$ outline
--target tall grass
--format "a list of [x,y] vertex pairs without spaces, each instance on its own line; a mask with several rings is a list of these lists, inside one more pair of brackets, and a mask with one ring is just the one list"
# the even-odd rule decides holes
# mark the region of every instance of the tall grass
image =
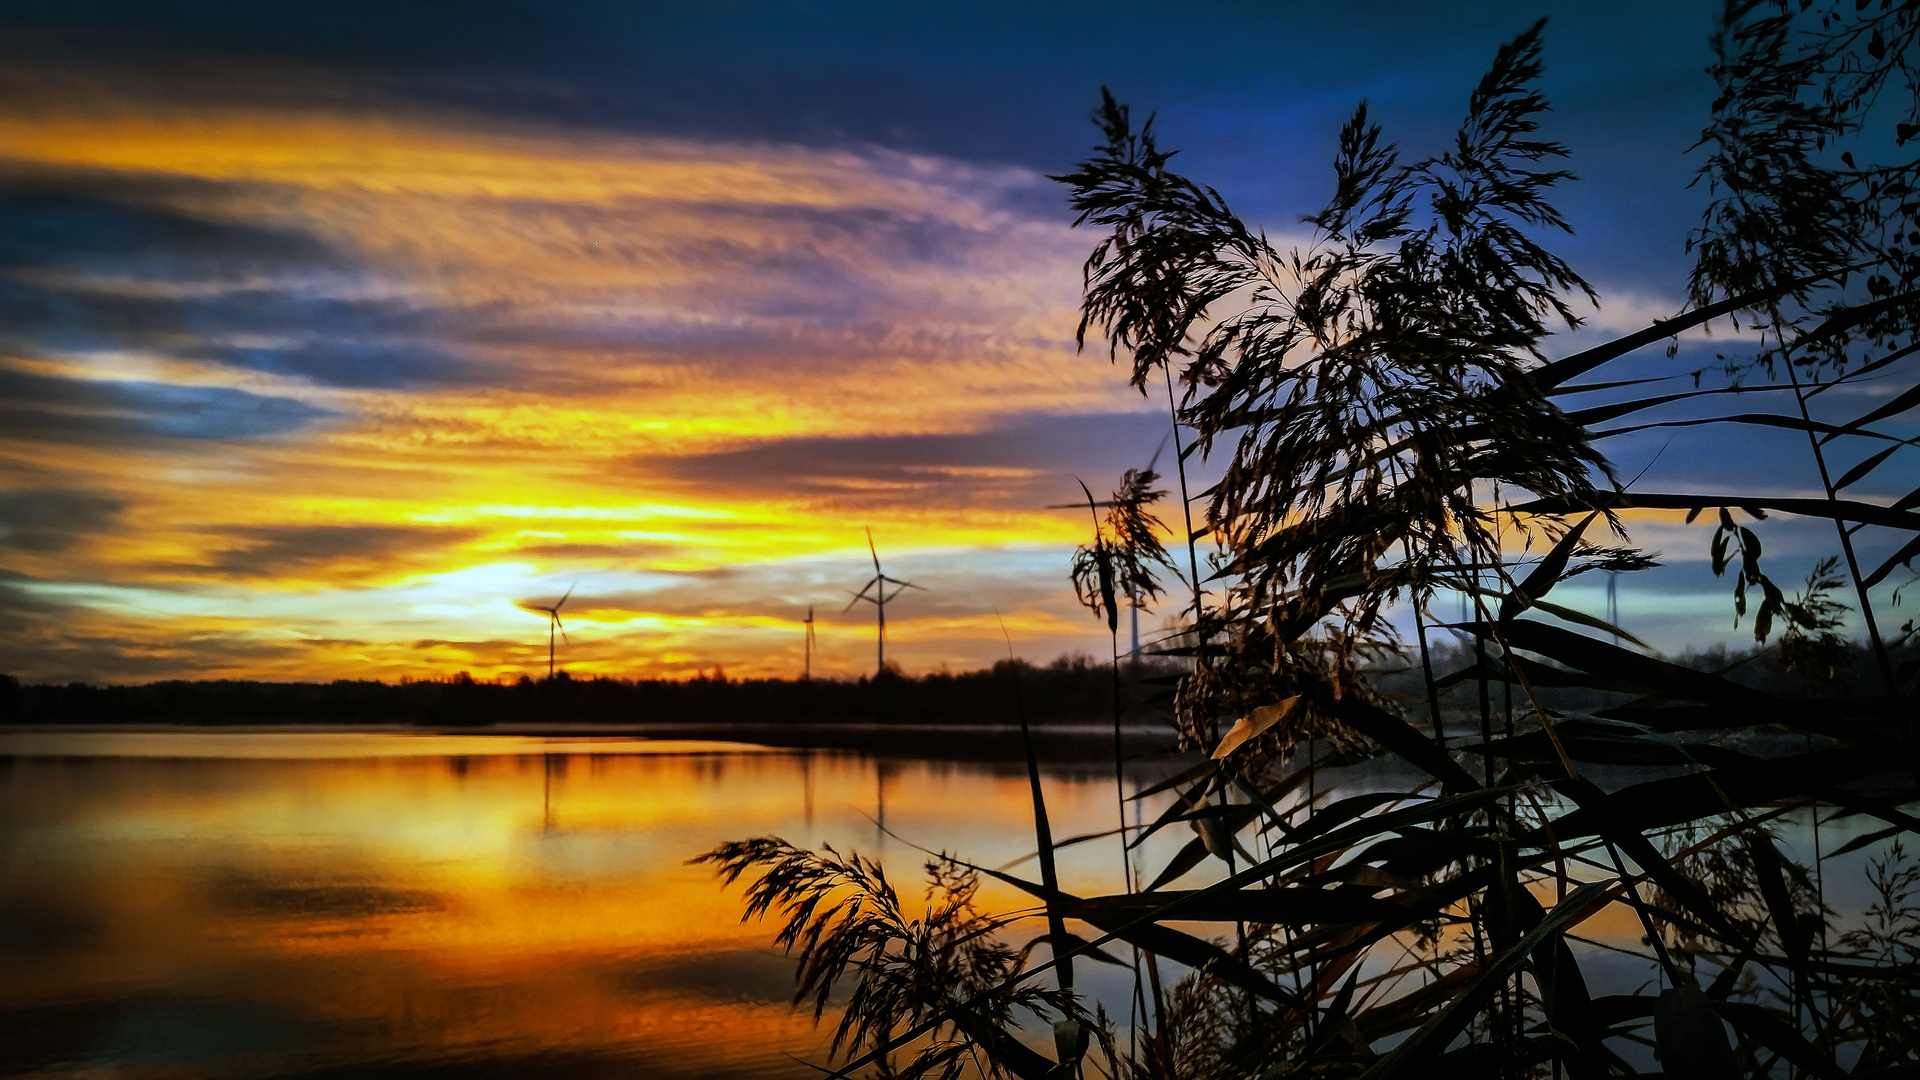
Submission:
[[[1693,309],[1607,344],[1549,359],[1552,329],[1573,326],[1586,282],[1535,238],[1565,229],[1550,201],[1566,151],[1539,136],[1540,26],[1500,49],[1447,153],[1406,163],[1361,107],[1341,134],[1333,194],[1307,247],[1283,252],[1233,214],[1220,194],[1168,169],[1172,156],[1110,96],[1097,115],[1106,143],[1065,180],[1084,224],[1104,233],[1086,266],[1085,322],[1131,359],[1133,383],[1175,382],[1183,448],[1224,460],[1223,480],[1195,498],[1223,548],[1206,591],[1191,553],[1194,600],[1176,654],[1192,663],[1172,698],[1180,739],[1203,759],[1135,798],[1174,796],[1157,820],[1121,830],[1131,848],[1170,826],[1196,834],[1140,889],[1092,897],[947,859],[930,868],[939,890],[988,874],[1033,896],[1033,909],[971,924],[987,939],[1025,918],[1048,919],[1051,956],[998,962],[958,999],[943,981],[889,1012],[850,1003],[844,1022],[867,1035],[835,1074],[918,1075],[962,1042],[988,1074],[1058,1078],[1096,1067],[1126,1078],[1528,1076],[1630,1075],[1650,1046],[1668,1076],[1893,1076],[1920,1070],[1920,874],[1897,838],[1914,829],[1916,738],[1909,623],[1889,640],[1869,621],[1875,588],[1920,553],[1920,491],[1887,505],[1841,495],[1909,443],[1882,426],[1920,400],[1907,356],[1917,307],[1908,256],[1837,243],[1786,275],[1748,273],[1754,238],[1712,231],[1766,226],[1710,211]],[[1583,572],[1640,573],[1655,559],[1629,543],[1622,510],[1676,510],[1710,525],[1713,570],[1731,576],[1737,610],[1814,700],[1797,699],[1659,656],[1622,628],[1561,603],[1554,590]],[[1734,423],[1810,440],[1825,495],[1641,492],[1609,464],[1606,441],[1634,430]],[[1141,951],[1133,1030],[1092,1058],[1009,1051],[1021,1008],[1110,1031],[1066,992],[1068,965],[1119,941]],[[1788,372],[1785,383],[1663,390],[1658,380],[1609,378],[1605,366],[1711,319],[1757,318],[1771,335],[1754,362]],[[831,863],[832,889],[782,869],[816,856],[753,840],[711,853],[731,877],[755,872],[754,911],[787,904],[783,942],[802,945],[803,991],[819,945],[854,920],[818,897],[873,893],[872,872]],[[1756,524],[1775,512],[1832,519],[1845,549],[1792,593],[1773,582]],[[1616,906],[1643,931],[1634,954],[1655,977],[1633,993],[1595,994],[1582,924]],[[1842,928],[1826,896],[1825,862],[1893,840],[1870,864],[1874,904],[1865,921]],[[1115,527],[1099,518],[1074,578],[1117,635]],[[861,992],[924,951],[922,930],[890,922],[860,962],[832,969]],[[1754,4],[1731,11],[1723,109],[1778,56],[1776,37],[1743,35]],[[1868,819],[1878,826],[1801,866],[1774,831],[1802,817]],[[1343,794],[1320,779],[1330,765],[1389,759],[1420,777],[1402,788]],[[1886,404],[1836,421],[1815,417],[1810,401],[1869,376],[1902,380]],[[1727,415],[1705,408],[1729,392],[1790,394],[1791,407]],[[1850,613],[1868,626],[1873,678],[1860,677],[1842,632]],[[1858,555],[1874,532],[1896,534],[1894,554],[1872,569]],[[1862,264],[1891,268],[1864,300],[1846,291]],[[1420,692],[1391,698],[1372,674],[1398,666]],[[1861,444],[1879,446],[1836,479],[1825,457]],[[1416,640],[1403,642],[1389,614],[1411,609]],[[1465,597],[1465,619],[1440,617],[1441,595]],[[1720,199],[1754,197],[1721,169]],[[1458,635],[1469,647],[1440,651],[1434,635]],[[1059,970],[1055,991],[1032,989],[1039,974]],[[1180,882],[1215,861],[1210,884]],[[1599,708],[1550,707],[1581,694]]]

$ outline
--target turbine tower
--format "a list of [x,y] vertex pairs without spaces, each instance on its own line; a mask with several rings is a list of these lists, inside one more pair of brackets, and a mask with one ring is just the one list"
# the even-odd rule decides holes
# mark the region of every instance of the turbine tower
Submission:
[[816,643],[814,609],[810,604],[807,616],[803,621],[805,630],[804,642],[805,648],[805,659],[803,671],[803,681],[810,681],[811,655]]
[[549,680],[553,679],[555,672],[555,631],[558,630],[560,637],[570,643],[559,615],[559,610],[565,604],[578,582],[568,588],[563,596],[550,607],[530,606],[529,610],[546,613],[549,619]]
[[[921,586],[884,575],[869,526],[866,531],[875,571],[875,575],[865,584],[843,612],[849,611],[862,600],[875,604],[877,611],[877,674],[885,671],[884,651],[885,639],[885,605],[898,596],[902,590],[909,588],[925,591]],[[889,592],[889,585],[896,587]]]

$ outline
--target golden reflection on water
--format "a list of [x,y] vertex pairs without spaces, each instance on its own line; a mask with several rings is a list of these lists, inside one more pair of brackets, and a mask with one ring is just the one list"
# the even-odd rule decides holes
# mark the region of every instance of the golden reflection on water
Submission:
[[[791,963],[770,948],[771,927],[740,923],[741,894],[685,860],[729,839],[768,834],[880,856],[909,905],[920,899],[920,852],[881,832],[876,819],[901,838],[996,867],[1032,850],[1027,781],[1019,766],[885,759],[845,752],[772,750],[733,743],[380,733],[102,733],[0,732],[0,1038],[0,1075],[118,1077],[506,1076],[807,1077],[825,1057],[826,1033],[789,1006]],[[1057,838],[1112,829],[1117,813],[1113,780],[1097,770],[1048,777],[1048,804]],[[1120,888],[1117,842],[1104,839],[1062,851],[1062,886],[1083,896]],[[1628,991],[1649,977],[1639,960],[1580,946],[1593,985]],[[1641,930],[1628,906],[1615,903],[1580,925],[1581,936],[1631,948]],[[1125,977],[1095,965],[1080,985],[1125,1013]],[[1141,863],[1158,868],[1190,837],[1175,827],[1150,840]],[[981,906],[996,913],[1030,906],[1025,895],[990,881]],[[1182,888],[1219,876],[1215,865],[1182,879]],[[1831,831],[1830,849],[1865,824]]]
[[[453,1067],[463,1075],[533,1071],[549,1075],[810,1076],[789,1054],[824,1061],[823,1033],[789,1007],[791,964],[770,949],[768,928],[740,922],[741,896],[685,860],[726,839],[770,833],[885,855],[909,899],[917,898],[917,853],[879,835],[872,815],[914,841],[999,863],[1031,847],[1024,775],[1005,769],[729,747],[543,743],[553,753],[471,753],[517,745],[390,748],[391,736],[330,736],[326,747],[299,750],[291,735],[213,735],[229,745],[174,743],[196,757],[154,757],[154,736],[14,734],[0,736],[0,1012],[18,1020],[0,1035],[0,1073],[15,1075],[414,1075]],[[1061,835],[1112,827],[1115,813],[1111,780],[1054,778],[1048,794]],[[1115,886],[1118,852],[1088,844],[1062,868],[1069,887],[1092,891]],[[988,906],[1025,906],[1017,894],[985,895]]]

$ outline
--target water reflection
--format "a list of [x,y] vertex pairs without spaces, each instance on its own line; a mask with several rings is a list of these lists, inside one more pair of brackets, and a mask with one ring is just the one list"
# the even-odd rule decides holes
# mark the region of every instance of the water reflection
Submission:
[[[788,1055],[823,1060],[822,1034],[789,1007],[791,964],[768,948],[768,930],[739,923],[739,897],[684,860],[726,839],[767,833],[881,854],[896,863],[908,893],[919,854],[877,832],[877,822],[920,843],[1001,862],[1025,853],[1031,833],[1023,776],[1010,767],[873,759],[845,752],[768,751],[736,744],[655,745],[619,740],[512,742],[466,736],[439,743],[388,735],[68,734],[7,733],[0,745],[0,1012],[0,1073],[212,1076],[502,1074],[794,1077],[818,1075]],[[1061,831],[1108,828],[1113,811],[1111,778],[1051,776],[1047,793]],[[1062,866],[1068,886],[1092,892],[1115,886],[1119,854],[1087,845]]]
[[[0,1015],[0,1075],[208,1076],[641,1075],[652,1077],[806,1077],[818,1074],[793,1059],[824,1060],[824,1035],[788,1006],[791,964],[768,948],[770,929],[739,922],[740,896],[684,860],[727,839],[768,834],[882,856],[906,896],[917,897],[920,854],[888,833],[996,866],[1029,853],[1032,831],[1025,776],[1017,762],[948,762],[707,742],[325,733],[66,734],[0,732]],[[1648,964],[1607,947],[1637,944],[1641,930],[1628,908],[1615,905],[1581,925],[1578,951],[1597,992],[1628,992],[1652,976]],[[1104,831],[1116,824],[1113,778],[1096,767],[1048,775],[1047,795],[1057,837]],[[1113,841],[1063,851],[1062,886],[1082,895],[1119,889],[1122,859]],[[1829,900],[1845,915],[1860,911],[1859,870],[1870,849],[1828,863]],[[1081,986],[1126,1010],[1126,974],[1093,964]],[[1137,861],[1151,876],[1190,835],[1162,831]],[[993,883],[981,895],[989,911],[1028,906],[1024,897]],[[1874,827],[1859,819],[1826,827],[1827,851]],[[1784,829],[1789,854],[1813,861],[1805,820]],[[1219,871],[1209,866],[1182,880],[1188,887]]]

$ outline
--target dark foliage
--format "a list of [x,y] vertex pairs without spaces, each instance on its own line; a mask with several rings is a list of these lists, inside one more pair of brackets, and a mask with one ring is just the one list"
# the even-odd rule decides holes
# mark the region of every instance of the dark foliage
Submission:
[[[1564,150],[1536,136],[1539,26],[1500,49],[1448,154],[1406,165],[1361,108],[1342,134],[1331,198],[1306,249],[1283,253],[1232,214],[1221,194],[1169,170],[1172,156],[1109,95],[1095,116],[1106,142],[1067,176],[1080,221],[1103,232],[1087,262],[1083,326],[1131,357],[1133,385],[1179,373],[1178,446],[1226,455],[1225,478],[1202,498],[1220,550],[1179,636],[1160,651],[1191,665],[1170,693],[1181,741],[1212,756],[1136,796],[1164,806],[1153,821],[1116,830],[1128,850],[1172,827],[1193,835],[1144,887],[1092,898],[993,871],[1040,902],[1026,917],[1078,920],[1093,932],[1078,953],[1118,943],[1136,950],[1133,1029],[1106,1052],[1110,1073],[1139,1080],[1317,1077],[1604,1077],[1635,1072],[1627,1057],[1651,1048],[1669,1077],[1909,1076],[1920,1064],[1912,1023],[1920,1014],[1920,881],[1898,841],[1919,829],[1916,624],[1881,636],[1870,589],[1920,556],[1920,491],[1887,505],[1838,495],[1907,445],[1875,426],[1920,405],[1913,354],[1913,162],[1860,165],[1837,145],[1886,118],[1895,150],[1920,133],[1920,93],[1911,70],[1920,4],[1734,1],[1726,14],[1706,170],[1717,199],[1699,235],[1694,309],[1583,353],[1546,359],[1550,325],[1571,325],[1584,282],[1532,236],[1564,228],[1548,201]],[[1621,627],[1557,602],[1556,585],[1594,569],[1625,575],[1655,564],[1648,552],[1596,542],[1632,508],[1680,511],[1714,529],[1708,552],[1757,638],[1754,653],[1662,658]],[[1638,493],[1608,470],[1604,440],[1633,430],[1710,423],[1746,423],[1807,441],[1826,496]],[[1647,396],[1642,380],[1575,382],[1614,360],[1730,314],[1759,322],[1768,338],[1721,386]],[[1615,904],[1644,931],[1637,953],[1657,978],[1636,993],[1595,997],[1570,942],[1591,915]],[[1767,573],[1758,524],[1774,512],[1832,519],[1843,554],[1816,563],[1792,594]],[[1869,818],[1877,827],[1801,866],[1775,839],[1786,815]],[[1875,903],[1849,925],[1826,903],[1827,860],[1892,840],[1867,874]],[[1658,406],[1732,392],[1793,394],[1790,408],[1663,420],[1640,416]],[[1886,402],[1838,423],[1814,417],[1811,400],[1865,374],[1899,379]],[[1379,760],[1424,777],[1397,789],[1326,790],[1326,769]],[[849,1075],[956,1022],[948,1009],[868,1047],[835,1075]],[[729,863],[785,902],[801,896],[765,860]],[[1864,567],[1852,541],[1868,528],[1895,535],[1895,555]],[[1075,569],[1113,611],[1111,551]],[[1873,451],[1834,480],[1826,454],[1865,441]],[[1056,967],[1057,956],[1001,978],[986,1001]],[[1418,640],[1403,644],[1385,617],[1396,604],[1412,609]],[[1064,1044],[1044,1076],[1075,1075],[1078,1056]],[[1742,385],[1755,365],[1786,373],[1779,387]],[[854,965],[836,971],[858,987],[889,975]],[[1456,622],[1434,617],[1442,593],[1464,605]],[[1851,614],[1865,623],[1864,647],[1843,636]]]
[[1012,688],[1021,685],[1031,717],[1040,724],[1108,722],[1113,692],[1108,666],[1080,658],[1065,658],[1045,666],[1007,660],[981,671],[908,677],[893,674],[850,681],[744,680],[705,677],[682,681],[560,678],[503,685],[464,678],[398,683],[341,680],[330,683],[266,683],[245,681],[167,682],[127,686],[25,685],[0,675],[0,718],[12,723],[327,724],[413,724],[444,726],[531,723],[803,726],[810,724],[1014,724],[1018,719]]

